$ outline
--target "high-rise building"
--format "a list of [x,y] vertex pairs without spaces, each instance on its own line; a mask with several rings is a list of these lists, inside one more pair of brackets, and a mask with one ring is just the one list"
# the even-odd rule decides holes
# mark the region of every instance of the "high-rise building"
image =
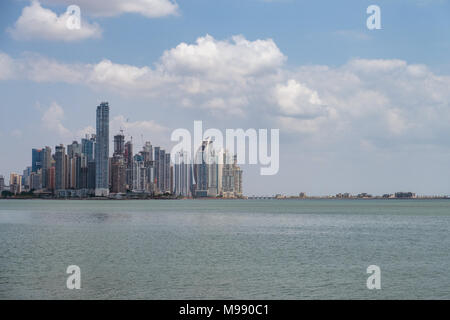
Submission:
[[14,173],[11,173],[10,176],[10,192],[14,194],[20,194],[22,191],[22,176],[18,174]]
[[96,142],[95,151],[96,173],[96,185],[95,196],[109,196],[109,124],[109,106],[107,102],[103,102],[97,107],[96,116]]
[[166,188],[166,184],[169,180],[169,178],[166,179],[166,175],[167,175],[170,169],[166,169],[166,165],[167,163],[165,150],[160,148],[161,147],[155,147],[154,150],[154,156],[155,180],[155,188],[157,193],[163,193],[167,192],[169,187]]
[[55,188],[56,171],[55,162],[56,161],[52,161],[52,165],[50,169],[49,168],[48,179],[49,179],[48,181],[47,190],[54,192]]
[[171,158],[170,153],[165,153],[164,166],[164,192],[167,193],[172,193],[173,190],[171,189],[173,184],[172,182],[171,165]]
[[43,154],[42,149],[32,149],[32,164],[31,169],[32,167],[32,172],[37,172],[37,170],[42,168],[42,164]]
[[69,145],[67,147],[67,155],[68,159],[67,164],[67,169],[68,189],[79,189],[80,182],[78,180],[81,175],[81,163],[80,159],[82,156],[82,145],[77,142],[78,141],[74,141]]
[[242,170],[237,164],[237,157],[235,154],[234,159],[233,165],[234,183],[234,196],[239,198],[243,196],[242,185],[242,174],[243,174]]
[[41,190],[42,188],[42,169],[38,169],[38,171],[36,172],[31,172],[30,177],[30,190],[34,191]]
[[82,153],[87,157],[87,161],[89,162],[94,160],[94,154],[96,137],[95,134],[92,134],[90,139],[88,135],[87,135],[83,138],[81,142],[82,147]]
[[235,186],[234,179],[234,172],[233,163],[228,153],[226,151],[223,156],[224,157],[222,173],[222,196],[225,198],[230,198],[234,197],[234,190]]
[[111,160],[111,193],[126,193],[126,171],[124,154],[125,150],[124,145],[124,136],[121,132],[120,134],[114,136],[114,151],[113,156]]
[[148,179],[147,175],[147,171],[145,167],[145,163],[142,155],[138,154],[134,156],[133,173],[133,188],[132,188],[134,192],[139,192],[141,193],[146,192],[147,188],[147,183]]
[[32,172],[32,167],[30,166],[23,170],[23,173],[21,177],[21,191],[29,191],[30,189],[30,176]]
[[124,160],[123,156],[116,156],[112,158],[111,169],[111,192],[114,193],[126,193],[125,174],[126,173]]
[[50,147],[47,146],[43,149],[42,154],[43,154],[42,159],[42,188],[47,189],[51,189],[49,188],[50,180],[50,169],[52,165],[52,161],[53,159],[52,155],[52,151]]
[[114,136],[114,155],[124,155],[125,150],[124,145],[124,140],[125,138],[122,132]]
[[229,154],[225,151],[224,158],[224,162],[222,172],[222,189],[221,193],[224,198],[241,198],[243,194],[242,189],[242,170],[237,164],[237,157],[235,154],[232,161]]
[[125,150],[124,154],[126,170],[126,184],[128,189],[133,189],[133,163],[134,165],[133,156],[133,145],[132,141],[128,141],[125,145]]
[[154,193],[155,189],[155,185],[154,181],[155,177],[155,172],[153,156],[153,147],[150,141],[146,141],[143,147],[143,149],[140,153],[143,159],[144,163],[146,181],[145,182],[146,187],[145,191],[148,193]]
[[96,162],[94,161],[89,161],[87,164],[88,168],[87,181],[87,188],[88,188],[90,193],[94,192],[95,194],[96,180]]
[[195,197],[208,197],[208,192],[210,179],[209,178],[210,168],[208,164],[211,161],[210,156],[210,152],[212,149],[212,145],[213,141],[210,139],[204,140],[195,155],[194,170],[194,193]]
[[62,144],[60,145],[55,147],[55,190],[65,190],[67,187],[66,168],[67,162],[66,164],[66,159],[67,157],[65,152],[65,148]]
[[191,192],[192,178],[192,167],[190,159],[188,157],[188,153],[184,151],[181,151],[175,154],[173,170],[174,182],[173,193],[177,196],[188,197],[192,196]]

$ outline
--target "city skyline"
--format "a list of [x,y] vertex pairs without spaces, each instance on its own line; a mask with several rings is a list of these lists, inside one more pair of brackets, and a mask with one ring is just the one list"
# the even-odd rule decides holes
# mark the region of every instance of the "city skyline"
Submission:
[[324,2],[282,1],[181,1],[152,16],[143,1],[131,12],[115,7],[111,12],[107,1],[98,0],[95,8],[86,1],[79,1],[83,26],[80,33],[75,33],[49,21],[41,21],[46,17],[62,17],[70,2],[42,1],[5,1],[1,3],[0,37],[0,147],[3,151],[0,163],[0,172],[8,181],[10,172],[21,173],[22,168],[29,166],[29,150],[46,140],[51,147],[95,133],[95,119],[90,116],[92,107],[105,99],[114,107],[108,120],[112,135],[123,129],[127,139],[132,135],[135,149],[140,151],[146,139],[166,150],[171,150],[170,134],[174,129],[190,127],[194,120],[202,120],[206,128],[257,128],[280,129],[280,170],[276,176],[260,176],[258,167],[242,165],[245,175],[243,187],[247,195],[299,194],[329,195],[343,192],[381,194],[409,190],[421,194],[450,194],[450,144],[447,137],[450,133],[450,38],[449,1],[402,0],[377,2],[381,10],[381,30],[369,30],[366,25],[368,7],[373,1]]
[[133,143],[132,138],[125,143],[125,137],[122,130],[113,136],[113,151],[110,157],[110,142],[109,119],[110,107],[108,102],[101,102],[96,108],[96,133],[81,139],[81,145],[76,139],[66,147],[62,144],[56,145],[53,156],[51,147],[47,146],[41,149],[33,148],[31,154],[31,166],[27,166],[21,175],[11,171],[9,187],[5,185],[4,177],[0,175],[0,192],[9,191],[9,195],[18,196],[31,193],[36,197],[69,198],[109,197],[118,198],[131,198],[139,196],[153,197],[161,195],[189,198],[243,198],[242,171],[237,164],[237,157],[227,151],[217,151],[213,139],[207,138],[196,151],[194,163],[186,151],[176,152],[173,163],[170,153],[158,146],[154,146],[147,140],[139,153],[133,154]]

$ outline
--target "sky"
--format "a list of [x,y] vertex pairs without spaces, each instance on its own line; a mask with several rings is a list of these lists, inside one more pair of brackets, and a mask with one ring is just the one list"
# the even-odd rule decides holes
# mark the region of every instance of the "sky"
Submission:
[[[0,158],[0,172],[8,181],[10,172],[20,172],[31,164],[31,149],[69,143],[95,131],[95,108],[102,101],[108,101],[111,109],[110,137],[122,129],[128,139],[132,137],[137,153],[145,140],[170,150],[175,143],[170,141],[171,132],[179,127],[193,131],[194,120],[202,120],[204,128],[280,129],[280,168],[275,176],[260,176],[260,165],[244,165],[244,194],[249,195],[298,194],[323,195],[343,192],[380,194],[407,190],[421,194],[450,194],[450,0],[343,0],[339,1],[267,0],[135,0],[128,1],[110,0],[62,0],[20,1],[0,2]],[[381,8],[381,30],[369,30],[366,25],[368,6],[374,4]],[[68,30],[66,9],[71,4],[79,5],[81,13],[81,29]]]

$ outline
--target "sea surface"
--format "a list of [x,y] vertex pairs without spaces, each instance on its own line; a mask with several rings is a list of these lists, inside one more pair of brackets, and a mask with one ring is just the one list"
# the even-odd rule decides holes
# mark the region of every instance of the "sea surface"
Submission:
[[[145,201],[55,200],[0,200],[0,299],[450,299],[450,201],[442,200],[149,200]],[[67,275],[66,270],[69,265],[78,265],[81,271],[81,290],[69,290],[66,286]],[[381,290],[369,290],[366,285],[368,265],[378,265],[381,270]]]

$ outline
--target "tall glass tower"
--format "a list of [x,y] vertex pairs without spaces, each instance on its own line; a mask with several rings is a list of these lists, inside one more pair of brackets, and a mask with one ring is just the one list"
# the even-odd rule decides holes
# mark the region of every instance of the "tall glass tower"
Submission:
[[96,173],[95,196],[109,196],[109,107],[108,102],[103,102],[97,107],[96,116],[96,140],[95,153]]

